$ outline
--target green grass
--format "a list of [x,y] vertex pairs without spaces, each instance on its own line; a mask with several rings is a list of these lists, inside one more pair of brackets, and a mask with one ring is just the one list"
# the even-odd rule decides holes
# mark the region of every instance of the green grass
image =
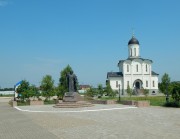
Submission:
[[103,97],[101,98],[97,98],[100,100],[117,100],[117,97]]
[[124,97],[120,99],[123,100],[130,100],[141,101],[146,100],[150,101],[150,105],[155,106],[163,106],[166,101],[166,100],[165,96],[149,96],[147,97],[130,97],[132,98],[128,97]]
[[[142,101],[146,100],[150,101],[150,105],[155,106],[163,106],[165,104],[166,100],[165,96],[146,96],[148,97],[143,96],[139,97],[140,96],[134,96],[130,97],[121,97],[121,101],[126,100]],[[108,97],[104,97],[100,99],[103,100],[118,100],[119,98],[118,97],[114,98]],[[170,98],[170,101],[172,101],[172,98]]]

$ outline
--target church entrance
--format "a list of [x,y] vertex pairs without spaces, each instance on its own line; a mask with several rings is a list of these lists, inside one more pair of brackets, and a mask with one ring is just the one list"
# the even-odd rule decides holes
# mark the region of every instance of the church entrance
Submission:
[[143,94],[142,93],[142,87],[143,89],[142,85],[142,81],[140,79],[136,79],[138,80],[135,80],[133,84],[134,88],[134,90],[133,91],[135,95]]
[[141,83],[137,82],[135,84],[136,89],[140,89],[140,84]]
[[134,81],[134,85],[133,85],[135,89],[141,89],[142,87],[142,81],[139,79],[138,79]]

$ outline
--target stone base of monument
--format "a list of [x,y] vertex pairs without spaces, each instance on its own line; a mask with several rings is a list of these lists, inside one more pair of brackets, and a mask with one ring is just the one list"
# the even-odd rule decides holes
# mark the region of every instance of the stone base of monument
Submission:
[[64,95],[63,101],[60,102],[54,106],[52,107],[59,108],[74,108],[85,107],[89,107],[93,106],[93,104],[89,102],[83,100],[85,99],[79,95],[79,94],[75,92],[73,93],[65,93],[65,97]]
[[80,96],[77,92],[73,92],[69,93],[71,92],[66,92],[63,99],[64,102],[74,102],[78,101],[78,97]]

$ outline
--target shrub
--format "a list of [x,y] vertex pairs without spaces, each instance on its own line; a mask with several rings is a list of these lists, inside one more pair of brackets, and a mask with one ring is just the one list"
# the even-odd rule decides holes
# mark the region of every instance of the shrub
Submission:
[[176,107],[176,108],[180,107],[180,104],[176,102],[167,102],[169,103],[165,103],[164,106],[167,107]]

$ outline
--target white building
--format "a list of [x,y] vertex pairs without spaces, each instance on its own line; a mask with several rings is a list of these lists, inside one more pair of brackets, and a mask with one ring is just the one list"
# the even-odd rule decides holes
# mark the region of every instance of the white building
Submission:
[[140,55],[140,49],[139,42],[134,36],[129,40],[128,45],[128,51],[129,55],[127,59],[125,60],[121,60],[118,62],[119,72],[108,72],[107,75],[107,81],[109,81],[112,89],[114,90],[118,90],[120,89],[122,93],[122,95],[126,95],[126,91],[128,86],[132,89],[135,94],[141,94],[143,89],[149,89],[149,93],[150,95],[157,94],[158,92],[158,74],[153,71],[152,70],[152,65],[153,61],[148,59],[141,58]]

